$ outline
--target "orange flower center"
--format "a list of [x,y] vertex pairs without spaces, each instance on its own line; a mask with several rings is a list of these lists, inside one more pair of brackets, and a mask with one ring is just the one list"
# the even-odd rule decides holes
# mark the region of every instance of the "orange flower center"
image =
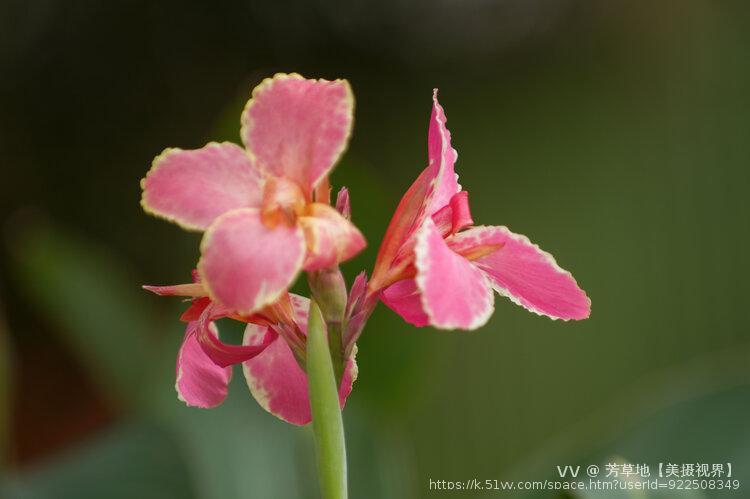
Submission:
[[303,192],[297,183],[285,178],[277,177],[272,177],[266,181],[264,189],[261,211],[261,215],[263,223],[270,228],[276,227],[278,224],[283,223],[289,226],[294,226],[297,222],[297,218],[303,214],[307,203]]

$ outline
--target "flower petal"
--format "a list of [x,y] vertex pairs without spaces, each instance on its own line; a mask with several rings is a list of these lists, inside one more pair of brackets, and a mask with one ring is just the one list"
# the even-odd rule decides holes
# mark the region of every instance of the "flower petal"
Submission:
[[448,204],[451,198],[462,189],[458,182],[454,167],[458,152],[451,145],[451,135],[446,126],[447,119],[444,111],[438,100],[438,89],[433,90],[433,105],[428,134],[428,157],[431,164],[438,164],[440,172],[436,191],[430,202],[430,207],[428,211],[431,215]]
[[591,301],[570,273],[559,267],[552,255],[543,251],[524,236],[512,232],[504,226],[489,226],[472,228],[455,236],[449,244],[458,252],[470,252],[472,247],[489,247],[494,246],[498,249],[476,259],[474,263],[486,273],[496,291],[531,311],[554,319],[573,320],[586,319],[590,314]]
[[[231,378],[232,372],[231,368],[218,366],[205,354],[197,339],[197,322],[190,322],[186,329],[185,337],[178,353],[176,370],[177,374],[175,386],[178,394],[178,398],[190,406],[209,408],[221,404],[226,397],[228,390],[228,384]],[[215,327],[211,327],[209,333],[215,337],[218,333]]]
[[346,147],[351,132],[353,117],[353,96],[347,80],[333,81],[306,79],[297,74],[278,74],[265,80],[254,89],[242,115],[241,137],[248,150],[257,161],[258,165],[274,176],[286,177],[298,182],[309,196],[314,187],[332,168]]
[[249,157],[241,147],[228,142],[218,143],[213,142],[198,150],[168,149],[154,159],[152,167],[140,184],[143,190],[141,204],[146,212],[164,218],[190,230],[205,230],[215,218],[232,209],[259,206],[262,198],[262,181],[260,173],[254,166]]
[[205,288],[199,283],[187,283],[189,284],[184,284],[161,286],[143,285],[142,288],[155,294],[162,296],[176,296],[199,297],[206,296]]
[[233,345],[222,342],[219,337],[218,330],[213,321],[219,318],[227,317],[230,311],[222,306],[211,303],[205,308],[197,322],[196,337],[205,354],[217,365],[225,367],[240,363],[258,355],[276,339],[276,333],[271,330],[266,330],[264,335],[254,345]]
[[307,254],[304,266],[305,271],[317,270],[331,266],[351,258],[361,251],[366,245],[366,241],[359,230],[333,207],[319,203],[308,204],[306,215],[297,220],[304,231],[307,245]]
[[415,247],[416,285],[421,294],[422,307],[432,326],[445,329],[475,329],[486,323],[493,311],[493,295],[489,284],[483,273],[468,260],[450,249],[435,226],[431,219],[427,219],[417,235],[417,242]]
[[428,134],[428,149],[429,163],[402,197],[390,222],[380,247],[371,279],[372,289],[379,289],[382,284],[391,280],[388,272],[395,261],[404,258],[404,253],[410,253],[414,235],[427,217],[431,216],[448,204],[453,196],[461,190],[454,169],[457,154],[450,144],[450,134],[445,125],[446,120],[444,112],[437,100],[437,89],[433,94],[433,107]]
[[207,297],[201,297],[193,299],[190,305],[182,314],[179,319],[180,321],[187,322],[197,321],[208,306],[211,305],[211,300]]
[[[296,425],[304,425],[311,421],[310,405],[308,391],[307,376],[300,367],[287,343],[280,336],[259,355],[243,363],[243,371],[250,390],[254,397],[265,410],[283,420]],[[343,408],[357,376],[357,367],[355,359],[356,348],[347,362],[339,391],[340,406]],[[292,299],[295,309],[296,318],[301,330],[306,333],[309,300],[292,295]],[[243,344],[254,345],[263,340],[264,328],[250,323],[246,329]]]
[[455,233],[473,224],[473,220],[470,211],[468,200],[468,194],[465,190],[457,193],[451,198],[449,203],[432,215],[432,219],[435,223],[440,233],[444,236]]
[[336,204],[336,209],[342,216],[348,220],[352,219],[351,218],[351,205],[349,192],[346,187],[342,187],[339,191],[337,195]]
[[418,327],[422,327],[430,324],[430,320],[423,308],[421,295],[416,283],[415,279],[404,279],[393,284],[382,290],[380,297],[382,302],[402,317],[405,321]]
[[230,211],[218,218],[207,230],[201,243],[201,256],[198,267],[202,282],[213,299],[241,314],[248,315],[275,301],[293,282],[301,268],[305,252],[305,244],[303,232],[299,227],[280,224],[272,229],[262,223],[259,210],[247,208]]
[[398,257],[403,247],[422,223],[427,215],[426,208],[435,189],[438,170],[438,166],[431,165],[423,170],[401,199],[390,222],[382,241],[378,253],[370,282],[370,286],[374,289],[380,289],[384,282],[390,281],[389,271]]
[[347,301],[346,312],[346,317],[351,317],[355,310],[359,308],[366,296],[368,281],[366,272],[362,270],[355,278],[351,285]]

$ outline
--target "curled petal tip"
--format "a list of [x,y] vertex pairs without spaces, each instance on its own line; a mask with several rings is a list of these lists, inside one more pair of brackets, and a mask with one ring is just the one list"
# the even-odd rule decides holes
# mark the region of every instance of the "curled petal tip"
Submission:
[[196,324],[196,338],[204,352],[217,366],[226,367],[246,361],[256,356],[273,343],[278,337],[277,333],[270,328],[264,328],[264,334],[261,340],[252,345],[233,345],[222,342],[214,320],[226,317],[229,311],[210,303],[203,311]]

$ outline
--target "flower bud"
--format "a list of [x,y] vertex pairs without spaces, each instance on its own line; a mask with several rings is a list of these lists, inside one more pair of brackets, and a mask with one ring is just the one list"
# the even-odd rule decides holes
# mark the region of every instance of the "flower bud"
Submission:
[[340,323],[343,321],[347,302],[347,292],[345,280],[341,272],[337,266],[335,266],[308,273],[308,280],[312,295],[318,304],[327,323]]

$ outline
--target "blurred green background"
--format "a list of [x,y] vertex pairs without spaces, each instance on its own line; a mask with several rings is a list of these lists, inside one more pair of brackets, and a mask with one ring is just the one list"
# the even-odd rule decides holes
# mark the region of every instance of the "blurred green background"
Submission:
[[[750,10],[745,2],[708,1],[478,0],[436,2],[296,0],[196,2],[5,0],[0,7],[0,428],[0,498],[316,498],[310,430],[291,427],[266,414],[250,397],[238,371],[227,401],[215,411],[188,410],[174,395],[174,362],[183,327],[176,319],[185,304],[144,294],[139,285],[184,282],[198,257],[199,237],[141,213],[139,182],[156,154],[169,145],[192,149],[218,139],[238,141],[239,113],[253,86],[276,71],[297,71],[308,77],[349,78],[357,98],[354,137],[332,180],[351,189],[355,221],[371,242],[367,251],[343,267],[349,277],[369,268],[396,201],[426,164],[426,134],[433,87],[438,87],[459,156],[457,168],[479,224],[503,224],[532,238],[572,272],[593,300],[592,318],[580,323],[555,322],[528,313],[498,296],[494,318],[477,333],[450,333],[410,327],[381,305],[360,340],[360,375],[346,409],[351,495],[356,498],[485,497],[494,493],[429,491],[429,480],[555,480],[557,465],[600,464],[620,458],[634,463],[733,463],[734,477],[745,481],[736,498],[750,495],[750,342],[747,323],[750,157]],[[715,490],[690,494],[666,493],[653,497],[717,497]],[[528,492],[532,497],[568,497],[554,492]]]

